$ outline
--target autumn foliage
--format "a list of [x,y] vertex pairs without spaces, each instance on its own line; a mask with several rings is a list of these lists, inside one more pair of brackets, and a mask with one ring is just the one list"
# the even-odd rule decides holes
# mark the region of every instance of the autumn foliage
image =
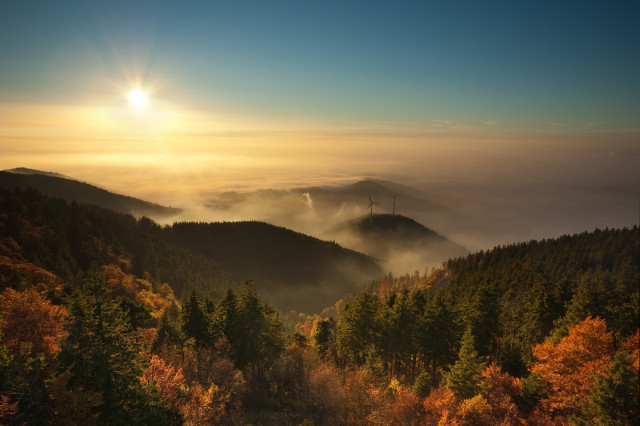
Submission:
[[565,418],[571,415],[579,414],[588,403],[588,398],[596,373],[604,373],[607,365],[614,352],[613,337],[611,333],[607,331],[606,324],[602,319],[589,317],[583,321],[570,327],[568,335],[556,344],[550,341],[537,345],[533,350],[533,354],[539,361],[531,367],[531,372],[539,374],[542,379],[549,384],[549,395],[540,401],[539,410],[553,418]]
[[149,383],[155,385],[164,399],[175,405],[179,405],[179,400],[181,396],[181,388],[186,383],[181,369],[176,369],[156,355],[153,355],[150,361],[150,364],[143,374],[140,380],[145,383]]
[[66,307],[53,305],[50,301],[43,297],[35,289],[29,289],[22,291],[18,291],[8,288],[0,296],[0,316],[2,320],[0,327],[2,334],[2,342],[11,354],[18,355],[28,347],[27,354],[34,355],[43,353],[48,361],[51,361],[58,348],[58,341],[65,333],[61,324],[67,312]]

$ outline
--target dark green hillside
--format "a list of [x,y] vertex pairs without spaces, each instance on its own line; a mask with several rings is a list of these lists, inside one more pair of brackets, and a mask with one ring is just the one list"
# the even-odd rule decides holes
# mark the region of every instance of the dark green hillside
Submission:
[[456,299],[467,300],[479,294],[494,294],[500,302],[498,312],[503,336],[514,340],[520,346],[526,348],[543,340],[551,332],[557,337],[566,333],[567,326],[590,316],[598,316],[604,319],[618,337],[629,336],[640,326],[640,301],[639,297],[640,277],[640,230],[636,226],[632,229],[609,229],[539,241],[531,241],[502,247],[449,261],[446,269],[452,278],[445,291]]
[[204,257],[164,240],[158,234],[159,226],[146,217],[138,220],[129,215],[90,205],[69,204],[62,199],[45,197],[33,190],[11,192],[0,190],[0,237],[14,239],[20,249],[22,256],[36,265],[54,273],[69,283],[80,282],[91,265],[116,265],[126,272],[141,278],[147,277],[155,286],[167,282],[179,298],[187,295],[193,290],[212,296],[219,295],[233,283],[228,274],[213,259]]
[[261,222],[245,222],[203,223],[178,223],[163,229],[163,235],[168,241],[188,248],[201,255],[216,259],[238,282],[250,278],[256,280],[258,288],[270,302],[283,309],[291,309],[314,312],[339,299],[345,294],[359,289],[370,280],[381,275],[382,271],[373,259],[360,253],[345,249],[335,243],[324,241],[280,227]]
[[33,188],[42,194],[53,197],[62,198],[69,202],[74,201],[81,204],[91,204],[111,209],[119,212],[126,213],[139,217],[143,216],[156,217],[170,216],[179,214],[182,210],[163,206],[127,196],[112,193],[92,185],[74,180],[55,173],[45,172],[29,169],[20,168],[0,172],[0,189],[12,190],[18,187],[22,189]]
[[313,312],[349,293],[364,287],[370,280],[381,275],[382,271],[371,258],[330,243],[282,228],[259,222],[216,223],[208,224],[182,223],[167,227],[161,227],[148,218],[136,219],[132,216],[95,206],[71,203],[43,196],[32,189],[14,192],[3,191],[0,196],[1,235],[15,240],[27,260],[44,269],[53,272],[67,282],[79,281],[91,264],[116,265],[126,273],[147,279],[158,286],[166,282],[173,288],[178,298],[185,298],[194,289],[203,295],[218,298],[229,286],[236,287],[248,279],[254,280],[258,289],[279,309]]
[[[416,274],[394,278],[386,276],[370,289],[393,309],[402,291],[420,315],[426,315],[425,304],[440,303],[446,307],[451,327],[449,340],[457,343],[466,329],[470,329],[475,339],[475,348],[484,356],[497,363],[505,370],[517,375],[526,374],[528,366],[533,362],[532,348],[550,337],[556,342],[567,334],[569,326],[591,317],[598,317],[604,320],[616,339],[621,342],[634,334],[640,325],[640,231],[637,226],[631,229],[609,229],[539,241],[532,241],[500,247],[449,260],[444,267],[423,276]],[[455,353],[459,348],[453,343],[449,353]],[[421,339],[417,329],[412,339]],[[441,361],[430,359],[433,365]]]

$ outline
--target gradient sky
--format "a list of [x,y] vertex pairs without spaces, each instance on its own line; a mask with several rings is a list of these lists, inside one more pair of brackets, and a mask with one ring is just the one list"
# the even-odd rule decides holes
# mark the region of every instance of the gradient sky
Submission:
[[[225,190],[344,182],[363,176],[379,176],[409,183],[449,182],[522,185],[521,191],[558,186],[613,193],[637,201],[640,175],[640,2],[634,1],[300,1],[56,1],[0,0],[0,168],[29,167],[64,173],[124,193],[174,205]],[[137,110],[127,103],[127,92],[138,85],[150,95],[149,107]]]

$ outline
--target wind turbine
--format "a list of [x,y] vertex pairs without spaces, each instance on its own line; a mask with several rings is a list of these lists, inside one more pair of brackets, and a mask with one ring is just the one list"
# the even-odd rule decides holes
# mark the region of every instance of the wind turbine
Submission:
[[396,198],[400,196],[401,195],[391,194],[393,198],[393,215],[397,214],[396,213]]
[[372,224],[373,206],[375,204],[381,204],[372,200],[369,194],[368,193],[368,197],[370,201],[370,202],[367,208],[370,208],[370,224]]

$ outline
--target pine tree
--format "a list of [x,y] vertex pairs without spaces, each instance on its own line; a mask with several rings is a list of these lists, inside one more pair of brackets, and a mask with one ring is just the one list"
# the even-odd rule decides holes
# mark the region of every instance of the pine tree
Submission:
[[185,337],[182,331],[179,307],[174,303],[165,308],[161,317],[160,318],[155,337],[152,343],[151,349],[154,354],[159,354],[164,345],[176,348],[179,354],[183,354]]
[[415,329],[417,320],[405,294],[402,294],[395,297],[393,305],[389,308],[385,308],[386,314],[383,323],[382,347],[387,366],[391,375],[405,375],[409,373],[412,355],[415,353]]
[[417,345],[420,353],[424,354],[425,358],[425,366],[431,364],[431,377],[435,384],[438,379],[437,370],[444,367],[455,360],[456,353],[455,348],[459,338],[459,326],[457,322],[458,318],[450,303],[442,295],[437,294],[430,302],[426,304],[424,313],[418,319],[417,330],[419,330],[417,337]]
[[334,348],[335,340],[335,323],[332,317],[328,319],[319,321],[316,325],[313,331],[312,338],[313,344],[315,349],[322,358],[329,356]]
[[613,357],[605,374],[596,374],[596,378],[589,398],[590,406],[597,424],[602,425],[617,425],[640,424],[640,413],[639,386],[638,377],[631,367],[632,363],[630,358],[625,351],[620,351]]
[[109,424],[175,424],[181,420],[177,410],[160,397],[159,393],[152,385],[144,384],[139,379],[146,367],[146,360],[140,355],[140,346],[137,342],[136,334],[118,300],[107,297],[104,277],[96,270],[92,270],[81,289],[71,300],[69,308],[70,317],[65,327],[69,335],[62,341],[59,359],[62,369],[71,372],[67,386],[70,390],[79,389],[96,393],[99,397],[100,404],[95,408],[102,423]]
[[466,327],[470,327],[472,333],[475,337],[478,352],[483,355],[490,355],[494,340],[499,327],[500,310],[501,311],[498,295],[494,288],[483,286],[471,297],[464,307],[464,319]]
[[479,390],[479,382],[478,378],[484,367],[485,363],[474,348],[474,336],[468,328],[462,339],[458,359],[450,368],[449,372],[445,374],[446,385],[459,399],[467,399],[473,397]]
[[339,357],[358,366],[362,366],[365,362],[367,353],[369,352],[371,346],[377,346],[379,339],[381,326],[380,317],[380,303],[377,297],[373,294],[366,292],[360,295],[344,312],[337,326],[336,344]]
[[188,302],[182,307],[182,330],[187,338],[193,339],[197,351],[202,345],[208,342],[209,336],[209,322],[195,292],[192,292]]

